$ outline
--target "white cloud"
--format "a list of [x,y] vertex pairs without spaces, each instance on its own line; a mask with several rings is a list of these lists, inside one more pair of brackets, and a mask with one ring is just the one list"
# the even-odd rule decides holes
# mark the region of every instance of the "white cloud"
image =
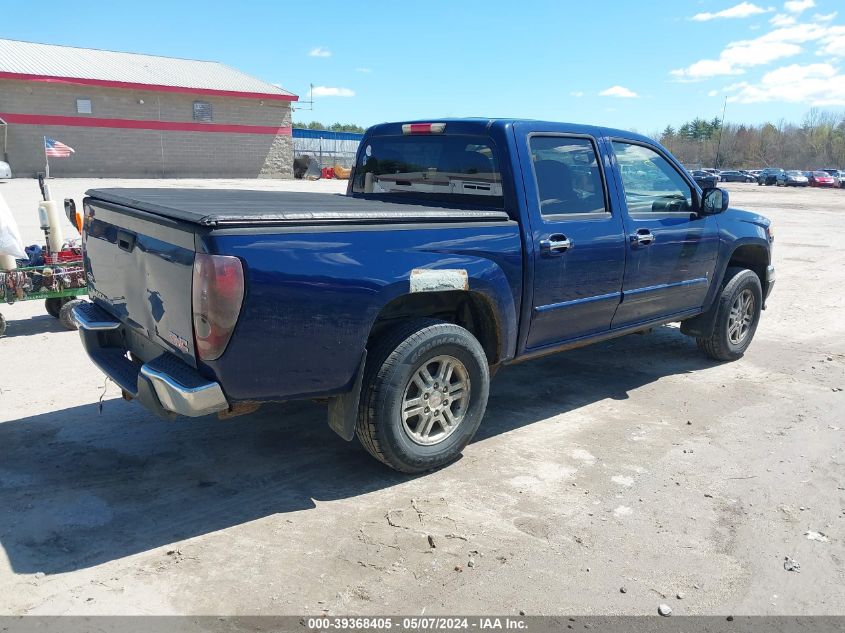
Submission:
[[799,14],[815,6],[815,0],[789,0],[784,3],[784,9],[791,13]]
[[622,86],[616,85],[600,92],[599,95],[604,96],[622,98],[637,98],[639,95],[635,92]]
[[745,72],[743,69],[734,67],[729,61],[721,60],[700,60],[683,69],[677,69],[670,71],[670,74],[681,80],[688,81],[694,81],[715,76],[732,75],[739,75]]
[[838,57],[845,57],[845,27],[840,27],[842,32],[833,33],[828,37],[823,40],[823,46],[818,52],[819,55],[824,55]]
[[354,69],[356,72],[368,74],[372,72],[372,69],[367,67],[359,67]]
[[818,22],[829,22],[833,20],[838,16],[838,12],[834,11],[828,14],[819,14],[817,13],[813,15],[813,19]]
[[312,93],[313,97],[351,97],[355,96],[355,92],[351,89],[339,87],[315,86],[314,85]]
[[796,17],[784,14],[777,14],[770,19],[771,24],[777,27],[782,27],[794,25],[796,22]]
[[795,64],[779,68],[764,75],[758,84],[740,84],[728,88],[736,88],[736,92],[728,98],[729,101],[742,103],[777,102],[799,103],[814,106],[826,106],[845,105],[845,75],[832,65],[825,63],[803,65]]
[[729,43],[721,52],[718,59],[707,59],[696,62],[687,67],[670,71],[671,75],[682,81],[696,81],[715,76],[735,75],[744,74],[747,68],[766,64],[800,54],[803,50],[801,45],[810,42],[820,42],[826,47],[831,45],[835,51],[839,49],[838,38],[845,33],[845,27],[814,23],[793,24],[776,28],[756,38]]
[[724,51],[720,58],[733,66],[754,66],[766,64],[781,58],[792,56],[801,52],[801,47],[795,43],[774,41],[755,41],[738,42]]
[[759,14],[768,12],[769,10],[749,2],[746,1],[724,10],[716,12],[705,12],[694,15],[691,19],[694,21],[707,21],[715,19],[744,18]]
[[314,57],[319,57],[326,58],[332,55],[331,51],[323,47],[319,46],[309,51],[308,55]]
[[571,93],[570,91],[570,96],[574,97],[579,98],[583,97],[585,93],[582,91],[572,91]]

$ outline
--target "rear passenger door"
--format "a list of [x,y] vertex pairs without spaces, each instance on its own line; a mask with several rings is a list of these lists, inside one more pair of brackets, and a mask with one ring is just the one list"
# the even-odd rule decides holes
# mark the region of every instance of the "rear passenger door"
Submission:
[[563,125],[558,132],[545,124],[543,129],[537,129],[538,124],[518,123],[516,129],[530,224],[530,237],[532,241],[533,297],[530,321],[525,346],[527,350],[550,347],[567,340],[607,331],[620,300],[625,256],[624,232],[620,214],[614,212],[609,195],[597,137],[589,133],[568,133]]
[[611,139],[619,180],[617,192],[627,212],[625,218],[627,261],[622,291],[622,301],[612,324],[613,328],[625,327],[646,321],[694,310],[702,306],[714,273],[718,249],[718,229],[716,216],[696,214],[698,189],[661,148],[644,142],[625,139]]

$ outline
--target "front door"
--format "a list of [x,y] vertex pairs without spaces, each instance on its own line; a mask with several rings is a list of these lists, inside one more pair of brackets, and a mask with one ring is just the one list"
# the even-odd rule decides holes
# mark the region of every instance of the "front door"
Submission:
[[596,138],[585,134],[571,135],[528,130],[527,147],[520,147],[533,243],[533,301],[526,350],[549,347],[567,340],[607,331],[620,300],[625,256],[625,237],[620,213],[613,211]]
[[621,180],[618,193],[627,210],[625,219],[627,262],[622,290],[622,301],[612,322],[613,329],[700,308],[713,281],[718,249],[718,221],[713,215],[700,215],[695,212],[698,190],[659,148],[642,143],[613,139],[612,144],[618,174]]

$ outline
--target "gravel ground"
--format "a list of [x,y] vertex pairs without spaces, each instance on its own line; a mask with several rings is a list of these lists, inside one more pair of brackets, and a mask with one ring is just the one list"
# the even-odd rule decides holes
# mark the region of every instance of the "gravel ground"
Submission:
[[[435,614],[439,613],[652,614],[665,601],[677,614],[845,614],[844,570],[845,482],[843,439],[845,389],[845,246],[840,238],[845,211],[845,191],[778,189],[731,183],[733,205],[765,213],[775,221],[777,284],[750,350],[738,363],[715,364],[698,353],[694,343],[672,326],[504,369],[494,379],[488,413],[462,460],[435,473],[408,479],[374,463],[356,444],[343,442],[326,427],[324,409],[308,402],[274,406],[235,420],[159,421],[108,387],[98,413],[104,378],[87,360],[74,333],[62,330],[37,301],[0,307],[11,323],[0,352],[0,614]],[[80,194],[91,185],[218,186],[340,191],[342,183],[283,183],[268,181],[113,181],[57,180],[52,183],[55,198]],[[35,181],[17,180],[0,185],[29,243],[38,240]],[[786,556],[800,564],[799,572],[784,569]]]

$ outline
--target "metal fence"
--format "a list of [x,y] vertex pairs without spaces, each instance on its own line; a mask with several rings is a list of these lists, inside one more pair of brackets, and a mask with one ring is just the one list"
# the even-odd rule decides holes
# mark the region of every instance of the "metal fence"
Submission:
[[306,155],[311,157],[317,161],[320,168],[339,165],[345,168],[351,167],[354,163],[356,153],[363,134],[346,132],[337,132],[325,130],[316,130],[297,128],[293,128],[292,133],[294,149],[294,159]]

